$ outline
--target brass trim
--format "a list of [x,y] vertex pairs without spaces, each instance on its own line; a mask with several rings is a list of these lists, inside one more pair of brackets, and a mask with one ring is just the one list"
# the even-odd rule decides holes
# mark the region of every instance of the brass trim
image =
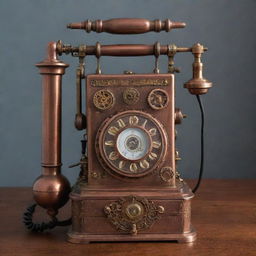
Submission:
[[120,198],[119,200],[112,202],[104,207],[104,211],[106,216],[112,224],[118,231],[123,232],[134,235],[137,235],[138,231],[148,229],[161,217],[160,215],[164,213],[165,210],[163,206],[155,204],[154,202],[143,197],[133,195],[128,196]]

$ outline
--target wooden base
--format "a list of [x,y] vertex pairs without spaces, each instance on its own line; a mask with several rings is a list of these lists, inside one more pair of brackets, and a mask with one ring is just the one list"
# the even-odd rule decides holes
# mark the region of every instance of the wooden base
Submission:
[[[128,188],[118,188],[102,189],[89,186],[85,186],[74,189],[70,196],[72,200],[72,226],[68,236],[68,241],[74,243],[86,243],[96,241],[166,241],[193,242],[196,238],[196,233],[192,227],[191,222],[191,201],[193,194],[188,186],[185,182],[177,182],[177,187],[163,187],[159,189],[150,187]],[[144,209],[138,223],[126,215],[127,205],[133,205],[137,204]],[[113,210],[112,215],[108,217],[108,212]]]
[[67,240],[72,243],[87,244],[91,242],[119,242],[146,241],[176,241],[180,243],[187,243],[194,242],[196,239],[196,232],[193,228],[192,231],[188,233],[178,234],[139,234],[135,236],[129,235],[102,235],[80,234],[76,234],[72,232],[68,232],[68,238]]

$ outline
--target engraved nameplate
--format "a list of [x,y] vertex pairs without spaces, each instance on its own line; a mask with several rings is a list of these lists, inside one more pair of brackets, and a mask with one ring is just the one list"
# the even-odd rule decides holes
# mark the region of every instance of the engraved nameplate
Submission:
[[135,78],[137,79],[113,79],[109,78],[111,79],[95,79],[91,80],[91,86],[99,87],[104,86],[167,86],[168,84],[168,80],[166,79],[147,79],[143,78],[141,79]]

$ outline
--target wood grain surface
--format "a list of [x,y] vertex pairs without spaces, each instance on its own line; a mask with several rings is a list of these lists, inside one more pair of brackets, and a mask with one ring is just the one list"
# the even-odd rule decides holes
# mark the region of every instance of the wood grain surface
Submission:
[[[153,255],[161,256],[165,255],[188,256],[212,255],[225,256],[247,256],[256,255],[256,180],[204,180],[201,187],[192,203],[192,222],[198,233],[198,238],[196,242],[185,244],[180,244],[173,242],[150,242],[94,243],[83,245],[67,243],[66,238],[67,227],[59,227],[49,232],[40,234],[34,234],[27,231],[22,224],[22,214],[27,205],[33,202],[31,188],[0,188],[0,256],[28,256],[32,255],[39,256],[53,255],[92,256],[110,255],[135,256]],[[66,205],[61,211],[60,218],[65,218],[69,216],[70,212],[70,205]],[[34,220],[44,219],[44,210],[38,209]],[[191,180],[189,183],[194,184]]]

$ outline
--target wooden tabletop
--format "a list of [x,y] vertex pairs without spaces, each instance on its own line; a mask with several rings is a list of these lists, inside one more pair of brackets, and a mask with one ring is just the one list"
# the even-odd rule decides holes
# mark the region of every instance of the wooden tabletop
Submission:
[[[115,255],[130,256],[144,256],[148,255],[152,256],[173,255],[177,256],[181,255],[192,256],[208,255],[213,256],[238,256],[236,255],[247,256],[256,255],[256,180],[204,180],[200,189],[192,203],[192,222],[198,233],[198,238],[196,242],[185,244],[180,244],[173,242],[168,242],[104,243],[93,243],[84,245],[72,244],[65,241],[66,237],[67,227],[58,227],[50,232],[37,234],[31,233],[26,230],[22,223],[22,214],[27,205],[33,202],[31,188],[0,188],[0,256],[28,256],[32,255],[39,256],[56,256],[61,255],[76,256],[80,255],[87,256]],[[61,211],[63,219],[69,215],[69,204]],[[38,209],[38,212],[34,219],[41,218],[43,211]]]

